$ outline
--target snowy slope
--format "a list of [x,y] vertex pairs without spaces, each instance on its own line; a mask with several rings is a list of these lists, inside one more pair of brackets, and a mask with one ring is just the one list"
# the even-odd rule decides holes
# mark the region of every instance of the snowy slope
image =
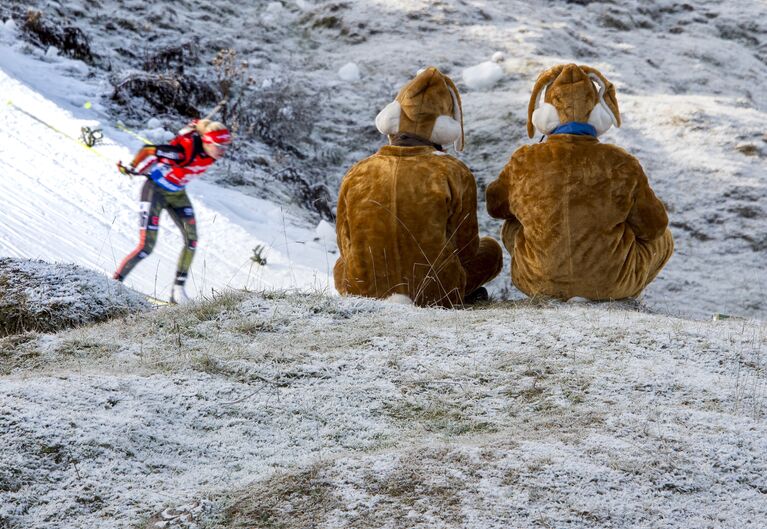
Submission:
[[623,310],[618,306],[508,304],[483,310],[453,311],[409,308],[366,300],[308,295],[251,295],[223,298],[214,304],[159,311],[155,318],[135,317],[49,336],[31,336],[1,343],[0,372],[0,527],[109,528],[136,527],[163,508],[197,504],[197,527],[446,528],[572,527],[577,528],[762,528],[767,526],[767,326],[757,321],[698,322]]
[[[268,290],[260,295],[223,296],[212,302],[50,335],[19,335],[0,342],[0,528],[140,527],[163,508],[193,505],[194,522],[169,523],[166,527],[387,527],[766,528],[767,386],[765,163],[767,5],[761,0],[675,2],[396,0],[251,2],[192,0],[174,3],[115,0],[6,0],[0,14],[35,5],[48,17],[81,26],[102,58],[93,68],[21,42],[12,22],[0,28],[0,94],[70,134],[95,123],[107,127],[102,159],[7,105],[0,112],[0,254],[76,262],[107,274],[134,244],[137,182],[116,175],[113,161],[128,158],[140,143],[112,127],[122,109],[109,105],[110,79],[136,69],[147,55],[188,38],[200,39],[202,59],[189,69],[204,77],[216,50],[231,46],[250,62],[259,81],[286,77],[316,98],[312,153],[302,161],[257,145],[258,164],[233,166],[268,201],[212,185],[216,172],[189,187],[198,210],[202,240],[190,287],[206,297],[228,285]],[[269,176],[289,164],[336,187],[347,167],[383,143],[372,127],[374,115],[418,68],[434,63],[456,79],[465,99],[468,162],[482,186],[494,179],[513,150],[524,142],[524,114],[533,79],[543,68],[565,61],[593,64],[615,82],[626,125],[604,137],[640,157],[658,194],[668,204],[678,252],[642,300],[655,314],[626,311],[625,306],[565,304],[537,306],[516,302],[474,311],[424,310],[325,295],[334,258],[332,240],[316,241],[314,224],[279,209]],[[166,294],[180,242],[166,218],[156,254],[130,277],[136,289]],[[158,141],[164,133],[148,115],[131,115],[131,126]],[[502,78],[483,66],[481,78],[465,70],[489,61],[498,50],[505,54]],[[255,244],[272,245],[267,268],[250,265]],[[520,298],[505,275],[493,284],[494,294]],[[710,322],[711,312],[740,314],[755,318]],[[271,286],[310,289],[313,294],[274,293]],[[484,231],[496,234],[499,224],[481,213]],[[674,318],[677,312],[707,321]]]
[[[70,75],[83,66],[76,61],[49,55],[45,63],[21,54],[14,44],[15,33],[6,31],[0,45],[0,91],[4,100],[0,115],[2,138],[0,154],[0,195],[3,201],[0,210],[0,255],[76,263],[110,275],[138,241],[138,197],[143,178],[131,179],[116,173],[116,160],[130,160],[140,143],[128,134],[121,133],[107,120],[103,120],[99,103],[86,110],[82,104],[101,92],[98,83],[83,81]],[[328,288],[336,242],[327,230],[318,234],[310,227],[296,225],[298,220],[271,202],[251,197],[198,180],[188,187],[195,206],[201,240],[189,278],[189,294],[206,295],[228,288]],[[152,296],[165,297],[169,292],[182,242],[180,234],[167,214],[162,217],[159,241],[153,254],[136,268],[125,283]],[[61,133],[78,138],[81,126],[104,127],[105,145],[89,150]],[[251,259],[256,245],[266,246],[267,267],[257,266]],[[45,121],[49,127],[23,112]]]
[[[625,126],[607,133],[602,140],[619,144],[640,158],[656,191],[668,206],[678,251],[659,278],[647,291],[644,302],[656,310],[706,317],[718,312],[764,317],[766,311],[767,219],[766,215],[767,103],[763,86],[767,77],[767,7],[763,0],[679,2],[672,0],[614,2],[549,0],[541,2],[467,0],[257,1],[245,3],[221,0],[213,11],[206,0],[187,0],[177,10],[163,3],[9,0],[0,12],[20,18],[29,6],[41,9],[48,21],[82,27],[99,59],[94,67],[66,65],[75,79],[90,75],[91,89],[71,91],[95,101],[111,92],[110,81],[140,70],[145,59],[186,41],[195,45],[200,57],[184,66],[195,79],[213,79],[211,60],[220,49],[236,49],[259,83],[286,79],[310,101],[314,127],[304,160],[253,143],[253,163],[234,169],[263,196],[291,201],[278,190],[274,176],[287,165],[328,185],[334,195],[343,173],[353,162],[373,152],[383,141],[373,127],[373,117],[417,69],[433,63],[451,75],[464,93],[468,148],[462,157],[474,171],[481,188],[495,178],[514,149],[527,141],[523,125],[530,89],[537,74],[552,64],[573,61],[597,66],[617,85]],[[505,55],[501,80],[494,74],[477,84],[463,73],[490,60],[497,50]],[[240,265],[247,268],[247,248],[234,261],[238,266],[205,276],[205,282],[226,282]],[[506,273],[492,285],[495,295],[519,298]],[[488,218],[480,204],[481,222],[485,233],[496,234],[500,223]],[[115,255],[129,248],[130,233],[114,234]],[[112,229],[126,230],[128,202],[112,211],[122,213]],[[351,62],[361,78],[344,78],[338,72]],[[201,226],[208,245],[214,240],[215,227],[204,221]],[[132,123],[144,129],[149,113],[142,122],[130,107]],[[10,76],[25,79],[32,74],[25,61],[23,70]],[[170,262],[175,245],[160,244]],[[102,215],[102,223],[112,224],[114,215]],[[318,258],[320,272],[326,273],[325,258]],[[273,238],[259,233],[254,237],[269,243]],[[115,136],[119,143],[129,145],[128,137]],[[154,288],[154,282],[143,281],[141,288]],[[121,107],[108,107],[120,118]],[[104,228],[95,239],[104,240]],[[101,259],[97,250],[90,261]],[[34,48],[32,56],[46,53]]]

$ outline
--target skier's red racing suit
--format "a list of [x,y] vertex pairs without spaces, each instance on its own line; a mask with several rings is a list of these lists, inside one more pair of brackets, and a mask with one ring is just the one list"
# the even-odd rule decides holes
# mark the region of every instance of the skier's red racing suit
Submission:
[[195,132],[175,137],[168,145],[147,145],[140,150],[135,157],[132,164],[135,172],[145,175],[166,191],[175,192],[182,190],[189,181],[203,173],[216,160],[204,153],[201,136]]

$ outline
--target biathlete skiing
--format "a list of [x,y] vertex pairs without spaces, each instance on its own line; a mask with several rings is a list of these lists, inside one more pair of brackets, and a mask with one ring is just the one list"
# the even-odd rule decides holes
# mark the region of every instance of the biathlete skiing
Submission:
[[146,145],[138,152],[129,167],[117,162],[120,172],[128,175],[139,174],[147,177],[141,191],[140,206],[140,230],[138,246],[124,259],[114,274],[114,279],[122,281],[139,262],[152,253],[157,239],[161,212],[166,209],[184,237],[184,247],[179,257],[175,279],[170,299],[170,303],[183,303],[189,300],[184,287],[198,241],[194,210],[185,188],[190,181],[205,172],[210,165],[223,156],[231,142],[231,134],[223,124],[206,119],[194,121],[166,145]]

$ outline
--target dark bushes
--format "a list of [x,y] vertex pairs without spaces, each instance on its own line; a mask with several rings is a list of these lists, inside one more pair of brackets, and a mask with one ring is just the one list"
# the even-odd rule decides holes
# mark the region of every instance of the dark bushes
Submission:
[[148,72],[164,72],[173,71],[179,75],[184,73],[185,66],[195,64],[198,60],[198,48],[192,41],[175,46],[169,46],[161,49],[147,56],[142,65],[142,69]]
[[199,49],[192,41],[173,46],[165,46],[147,54],[141,65],[143,71],[131,73],[117,80],[112,82],[114,88],[111,99],[119,104],[130,108],[133,99],[138,98],[145,100],[149,104],[151,112],[164,114],[174,112],[183,117],[190,118],[200,117],[201,113],[198,107],[209,105],[217,101],[217,95],[213,84],[185,71],[187,67],[194,66],[199,62]]
[[319,105],[320,96],[316,94],[312,96],[305,94],[284,80],[273,80],[270,85],[263,87],[254,93],[254,104],[249,119],[249,125],[258,137],[266,144],[277,147],[295,154],[300,158],[307,157],[300,152],[299,147],[303,142],[308,142],[314,125],[315,107]]
[[115,85],[111,99],[122,105],[129,106],[132,98],[142,98],[156,111],[162,113],[173,111],[184,117],[197,117],[201,115],[196,105],[207,105],[215,100],[215,93],[208,85],[193,78],[189,77],[155,73],[142,73],[129,74]]
[[93,65],[96,60],[91,50],[89,40],[82,30],[74,26],[57,26],[44,21],[41,11],[31,10],[27,12],[25,21],[21,28],[29,40],[40,46],[54,46],[66,55]]
[[274,175],[280,181],[287,184],[293,191],[296,198],[301,206],[316,212],[323,218],[332,222],[336,221],[332,206],[332,199],[329,190],[324,184],[312,183],[308,181],[295,169],[291,167],[283,170]]
[[301,144],[308,142],[314,125],[314,107],[319,103],[317,95],[310,97],[286,80],[278,78],[262,80],[258,85],[250,73],[248,63],[238,60],[235,50],[227,49],[219,52],[213,62],[215,68],[217,85],[220,98],[226,102],[221,111],[221,117],[238,135],[246,137],[256,137],[266,144],[291,153],[301,159],[307,158],[300,149]]

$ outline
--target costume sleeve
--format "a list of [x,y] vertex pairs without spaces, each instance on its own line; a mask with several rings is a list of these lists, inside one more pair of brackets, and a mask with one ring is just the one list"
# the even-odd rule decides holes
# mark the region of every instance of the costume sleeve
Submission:
[[459,259],[463,265],[477,254],[479,247],[479,234],[477,215],[477,199],[476,182],[474,176],[468,168],[461,163],[460,173],[449,181],[456,187],[452,190],[452,213],[448,219],[447,234],[454,242]]
[[486,202],[487,210],[491,217],[501,219],[513,218],[510,208],[509,199],[509,190],[507,185],[504,180],[504,173],[502,172],[498,179],[492,182],[486,189]]
[[336,215],[336,222],[337,244],[342,259],[347,254],[346,250],[350,245],[350,233],[346,199],[346,183],[353,169],[351,169],[344,178],[340,186]]
[[647,177],[638,161],[634,159],[628,164],[629,170],[633,172],[636,183],[633,204],[628,217],[627,222],[638,239],[649,241],[657,239],[663,235],[668,225],[668,217],[665,207],[650,187]]
[[510,202],[510,194],[512,177],[519,163],[519,151],[516,151],[501,173],[498,178],[487,187],[486,192],[486,204],[488,212],[491,217],[507,220],[517,221]]

